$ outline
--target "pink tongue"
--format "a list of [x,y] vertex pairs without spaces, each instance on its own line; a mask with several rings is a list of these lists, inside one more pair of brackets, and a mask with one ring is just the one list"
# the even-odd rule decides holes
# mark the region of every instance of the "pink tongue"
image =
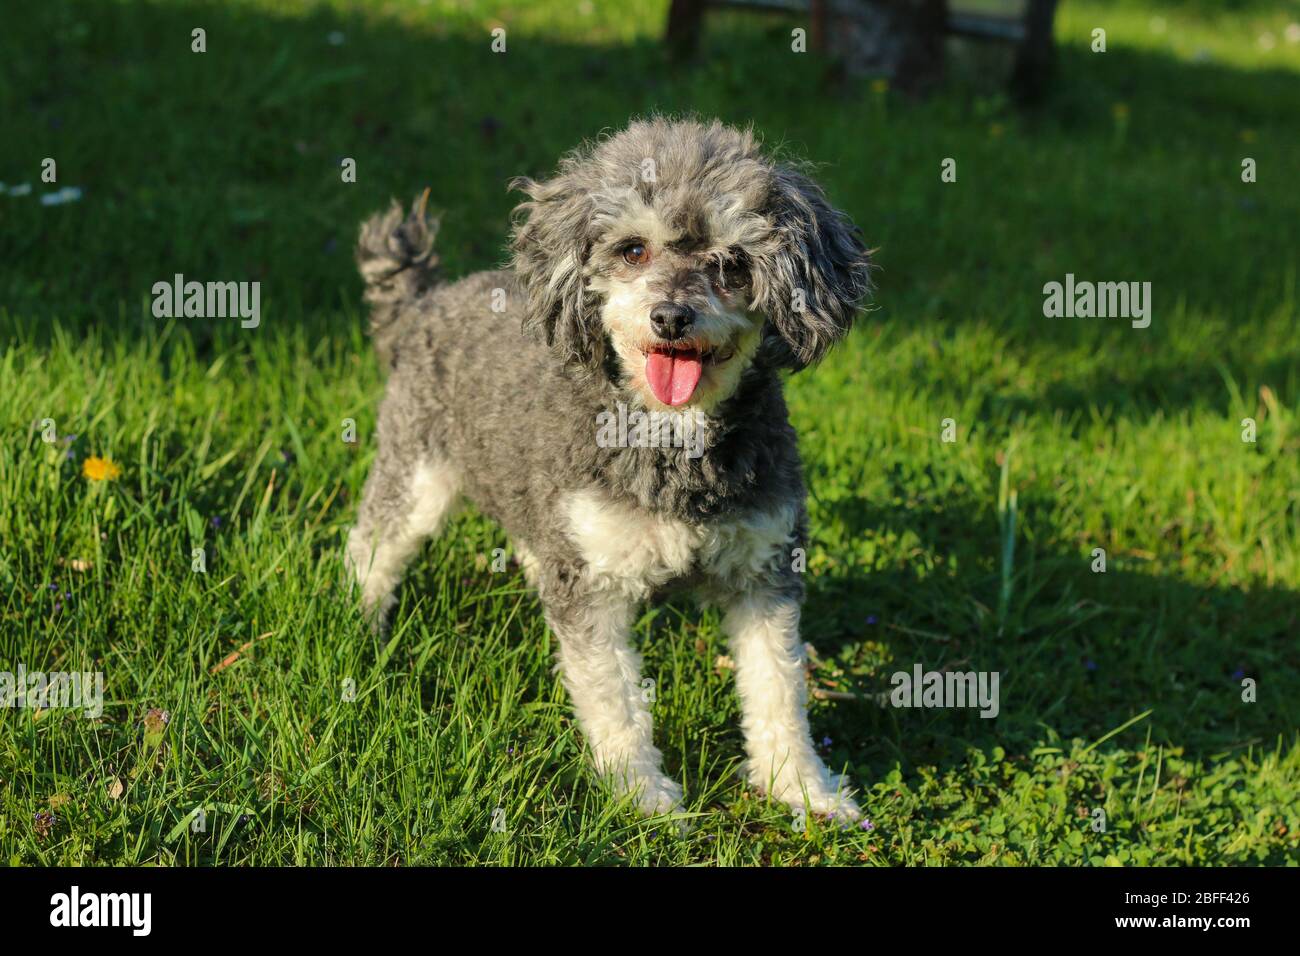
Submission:
[[646,367],[646,378],[656,398],[665,405],[678,406],[688,401],[695,390],[702,374],[702,362],[697,352],[663,352],[653,351],[647,354]]

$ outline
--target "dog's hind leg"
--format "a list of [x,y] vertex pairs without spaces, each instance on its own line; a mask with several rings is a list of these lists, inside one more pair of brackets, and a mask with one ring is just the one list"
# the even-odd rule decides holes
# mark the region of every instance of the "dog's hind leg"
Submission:
[[395,599],[393,593],[408,562],[426,539],[438,533],[458,502],[460,491],[460,475],[444,458],[426,457],[413,461],[402,456],[409,453],[406,449],[382,445],[366,483],[356,525],[348,536],[347,563],[360,587],[363,606],[381,625]]
[[540,572],[541,594],[548,622],[559,640],[560,669],[597,768],[619,793],[632,795],[640,811],[648,816],[682,810],[682,787],[663,772],[661,753],[653,744],[650,696],[640,682],[640,659],[630,640],[634,604],[622,596],[594,592],[577,584],[578,571],[544,566]]

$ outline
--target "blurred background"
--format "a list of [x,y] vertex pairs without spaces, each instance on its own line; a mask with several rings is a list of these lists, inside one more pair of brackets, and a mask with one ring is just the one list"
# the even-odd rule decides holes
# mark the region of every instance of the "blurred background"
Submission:
[[[881,309],[957,322],[1034,306],[1042,283],[1001,281],[1028,274],[1122,276],[1137,266],[1168,308],[1183,299],[1232,313],[1278,293],[1298,247],[1298,4],[1252,0],[1068,0],[1058,5],[1018,0],[950,0],[950,28],[933,28],[933,1],[814,3],[790,15],[746,4],[705,4],[679,33],[689,52],[671,56],[669,2],[382,0],[352,2],[136,0],[49,0],[7,4],[2,35],[0,183],[36,186],[33,194],[0,200],[0,304],[18,314],[136,320],[140,300],[161,270],[262,280],[264,300],[309,311],[353,304],[359,288],[350,259],[356,223],[381,203],[431,188],[431,203],[445,212],[444,255],[453,274],[499,262],[513,197],[504,188],[511,175],[544,173],[572,145],[647,110],[692,111],[755,127],[768,142],[820,163],[827,187],[880,249]],[[1053,14],[1047,67],[1015,86],[1024,18],[1041,6]],[[40,193],[80,188],[81,201],[43,207]],[[1239,164],[1247,154],[1259,162],[1258,183],[1243,187]],[[40,161],[58,159],[58,186],[40,183]],[[957,188],[939,181],[944,157],[958,160]],[[342,157],[356,158],[357,183],[340,183]],[[1087,328],[1058,326],[1034,335],[1088,335]],[[190,51],[194,28],[206,29],[207,53]],[[507,29],[506,53],[492,52],[492,29]],[[807,31],[806,54],[792,52],[795,29]],[[1106,32],[1106,52],[1093,52],[1095,29]]]

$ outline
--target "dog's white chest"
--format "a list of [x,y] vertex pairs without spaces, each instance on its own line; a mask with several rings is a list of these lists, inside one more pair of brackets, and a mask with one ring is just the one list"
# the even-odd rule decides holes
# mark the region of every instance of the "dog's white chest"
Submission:
[[771,512],[757,512],[729,521],[695,524],[657,516],[642,509],[614,502],[592,490],[574,493],[565,503],[567,532],[584,559],[594,585],[639,599],[674,580],[698,572],[730,586],[740,586],[781,560],[794,535],[796,509],[792,504]]

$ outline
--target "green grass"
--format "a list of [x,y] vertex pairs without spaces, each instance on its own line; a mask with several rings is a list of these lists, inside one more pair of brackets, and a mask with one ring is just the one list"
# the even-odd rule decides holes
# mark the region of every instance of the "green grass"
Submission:
[[[956,61],[950,89],[922,104],[835,78],[816,57],[789,54],[789,21],[713,16],[698,67],[670,68],[658,43],[665,5],[554,2],[333,4],[49,1],[7,18],[0,45],[1,182],[35,184],[33,196],[0,196],[0,669],[103,670],[107,684],[104,716],[0,709],[0,863],[83,864],[1096,864],[1294,864],[1300,849],[1300,366],[1296,286],[1300,244],[1300,47],[1283,36],[1298,4],[1064,3],[1057,25],[1062,75],[1041,114],[1011,112],[984,51]],[[649,611],[636,627],[656,689],[656,738],[687,792],[696,827],[684,837],[613,802],[589,773],[535,599],[516,570],[490,571],[503,534],[471,513],[428,547],[406,581],[391,636],[375,639],[337,588],[339,552],[370,458],[380,378],[365,341],[350,243],[363,215],[426,187],[445,214],[441,250],[453,275],[499,263],[511,205],[509,176],[545,172],[576,141],[656,107],[753,123],[769,142],[816,161],[831,197],[861,224],[882,265],[876,308],[820,370],[789,382],[813,497],[806,638],[819,650],[813,685],[857,696],[815,701],[811,719],[828,761],[859,780],[871,831],[811,821],[805,833],[740,781],[737,709],[717,617],[680,604]],[[1001,714],[878,707],[891,675],[914,664],[1001,673]],[[262,325],[151,318],[149,287],[179,271],[191,278],[262,281]],[[1069,272],[1086,279],[1151,281],[1153,324],[1042,318],[1042,285]],[[83,200],[54,208],[36,202],[44,156]],[[88,455],[111,456],[123,475],[98,485],[80,476]],[[489,30],[508,26],[508,54],[489,53]],[[340,183],[341,156],[357,158],[358,183]],[[1108,53],[1089,52],[1093,27],[1108,29]],[[1258,160],[1258,183],[1240,182],[1242,157]],[[193,27],[207,29],[208,53],[189,52]],[[958,160],[958,182],[940,182],[942,158]],[[1240,420],[1257,419],[1258,442],[1242,443]],[[358,422],[358,445],[340,440],[344,418]],[[192,548],[206,549],[207,574],[191,572]],[[956,420],[958,442],[939,441],[942,419]],[[1242,702],[1242,677],[1258,681],[1258,701]],[[196,807],[208,811],[204,833],[187,827]],[[1107,573],[1090,571],[1096,547],[1107,550]],[[61,440],[41,442],[46,417]]]

